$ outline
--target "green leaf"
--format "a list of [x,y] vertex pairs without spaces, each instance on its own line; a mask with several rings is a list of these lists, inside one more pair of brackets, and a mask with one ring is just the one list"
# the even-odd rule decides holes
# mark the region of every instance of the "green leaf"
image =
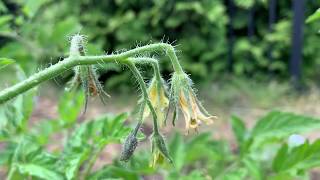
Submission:
[[0,166],[7,165],[8,167],[12,156],[13,155],[16,148],[16,144],[10,143],[9,142],[6,146],[1,149],[0,154]]
[[0,70],[11,64],[15,63],[15,61],[11,59],[7,58],[0,58]]
[[210,133],[204,133],[197,135],[184,145],[185,146],[184,153],[184,166],[190,164],[190,165],[194,164],[194,162],[200,159],[202,159],[208,161],[210,160],[209,157],[216,160],[216,159],[221,158],[226,158],[228,157],[224,157],[224,151],[222,143],[214,142],[213,143],[211,138],[212,138]]
[[251,177],[255,177],[253,179],[257,180],[262,179],[263,175],[262,177],[261,164],[260,166],[259,162],[255,161],[255,160],[248,157],[247,157],[243,159],[242,162],[245,166],[247,168],[248,172],[251,176]]
[[231,124],[233,132],[239,145],[244,141],[246,133],[246,128],[244,122],[239,118],[235,116],[232,116],[231,120]]
[[227,173],[223,174],[223,178],[221,179],[226,180],[241,180],[246,179],[245,177],[247,176],[248,172],[249,171],[245,168],[239,168],[232,170]]
[[176,133],[169,145],[169,151],[174,163],[175,167],[178,171],[183,167],[184,163],[184,159],[186,154],[185,153],[185,143],[184,145],[182,136],[177,133]]
[[58,167],[57,167],[60,171],[64,173],[67,179],[71,179],[75,177],[78,173],[80,167],[83,163],[84,161],[88,160],[93,148],[91,147],[90,146],[89,141],[88,143],[90,137],[88,136],[87,127],[87,123],[86,123],[84,124],[83,124],[74,131],[68,140],[65,146],[61,155],[59,156],[61,157],[59,163],[57,163]]
[[315,12],[307,18],[306,23],[310,23],[320,19],[320,8],[315,11],[317,12]]
[[[193,171],[188,174],[188,175],[180,177],[181,179],[186,180],[205,180],[210,178],[206,177],[206,175],[204,175],[204,173],[199,170],[193,170]],[[172,180],[176,179],[177,178],[172,178]]]
[[272,167],[274,171],[278,172],[282,172],[286,171],[290,169],[301,170],[306,170],[320,165],[320,140],[316,140],[313,144],[309,144],[309,142],[306,142],[302,145],[291,148],[286,144],[283,145],[278,151],[273,161]]
[[50,136],[54,134],[56,132],[63,130],[60,125],[58,120],[47,120],[47,119],[38,123],[30,130],[31,132],[30,134],[35,138],[40,145],[46,145],[50,139]]
[[65,46],[68,44],[66,43],[67,37],[79,32],[81,28],[77,18],[72,16],[69,17],[64,19],[58,22],[55,26],[50,39],[51,39],[52,43],[59,45]]
[[289,173],[288,172],[286,173],[280,173],[273,175],[271,175],[271,176],[266,179],[268,180],[292,180],[296,178],[294,177]]
[[61,155],[60,165],[59,169],[66,175],[67,179],[72,179],[75,177],[77,177],[80,166],[84,165],[83,163],[88,161],[95,156],[98,157],[104,147],[108,144],[112,142],[120,142],[120,139],[124,138],[130,132],[130,128],[125,127],[123,124],[127,117],[127,113],[124,113],[116,116],[110,115],[105,115],[96,119],[82,123],[72,134],[68,140]]
[[85,160],[89,157],[89,151],[84,151],[80,153],[73,153],[67,156],[65,160],[66,161],[66,165],[64,167],[66,177],[68,180],[75,179],[73,178],[77,177],[78,171],[81,165],[84,161]]
[[299,115],[294,114],[285,112],[274,111],[269,113],[258,121],[252,130],[252,137],[257,138],[276,137],[280,138],[282,137],[286,137],[294,133],[300,133],[313,130],[319,128],[320,128],[320,120],[315,118]]
[[13,16],[9,15],[4,15],[0,16],[0,26],[4,26],[10,21],[13,19]]
[[130,129],[124,126],[124,121],[128,118],[128,114],[127,113],[123,113],[111,118],[110,116],[105,119],[101,119],[103,122],[103,127],[101,131],[102,134],[104,138],[106,138],[110,140],[115,140],[119,141],[119,140],[124,138],[129,134],[130,130]]
[[23,174],[30,175],[34,177],[36,177],[47,180],[63,180],[63,177],[59,174],[53,171],[38,165],[34,164],[18,164],[14,165],[16,166],[18,171]]
[[255,0],[235,0],[235,3],[236,5],[245,9],[249,9],[250,8],[255,4]]
[[76,122],[78,115],[79,115],[84,104],[84,94],[80,91],[78,92],[64,92],[64,93],[60,99],[58,108],[59,114],[62,124],[66,126],[70,126],[74,124]]
[[10,138],[10,137],[26,131],[27,129],[28,121],[33,109],[33,98],[35,91],[34,89],[32,90],[20,95],[11,101],[5,104],[0,110],[1,121],[0,122],[0,140],[5,140],[6,138]]
[[57,157],[51,154],[44,151],[41,146],[36,143],[32,137],[26,135],[20,139],[18,143],[13,143],[9,145],[11,146],[6,147],[7,150],[11,150],[12,154],[10,157],[9,163],[10,171],[8,175],[8,179],[22,179],[18,177],[32,176],[37,177],[43,179],[64,179],[57,172],[53,171],[55,164],[57,161]]
[[106,179],[117,178],[135,180],[139,180],[140,178],[138,174],[133,171],[130,170],[126,168],[121,168],[110,165],[111,166],[107,166],[100,170],[94,173],[89,179],[90,180],[95,180]]
[[4,3],[3,4],[2,0],[0,0],[0,12],[7,12],[8,10]]
[[34,17],[34,16],[42,5],[43,5],[49,0],[29,0],[25,1],[25,4],[23,8],[23,12],[28,16],[31,18]]

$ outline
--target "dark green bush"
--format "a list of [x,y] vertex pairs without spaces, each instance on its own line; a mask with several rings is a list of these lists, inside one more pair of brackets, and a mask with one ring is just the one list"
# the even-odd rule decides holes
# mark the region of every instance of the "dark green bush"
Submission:
[[[179,55],[186,70],[193,75],[193,79],[199,82],[207,82],[228,72],[227,52],[228,48],[227,37],[227,26],[229,19],[225,2],[221,0],[184,1],[160,0],[155,1],[143,0],[126,1],[122,0],[110,0],[106,1],[88,0],[71,1],[35,0],[22,1],[17,0],[0,1],[0,27],[1,43],[0,54],[4,57],[9,57],[17,60],[29,73],[35,70],[37,66],[49,61],[53,63],[60,59],[60,55],[68,51],[68,36],[80,32],[88,35],[89,44],[87,50],[89,54],[97,54],[104,51],[113,52],[131,48],[133,44],[140,45],[152,42],[165,41],[174,42],[183,53]],[[268,76],[270,70],[274,72],[276,78],[288,78],[288,63],[290,58],[292,13],[290,1],[278,1],[277,13],[278,17],[273,33],[268,32],[268,1],[235,0],[236,6],[233,27],[236,36],[233,57],[234,61],[233,70],[235,75],[247,75],[259,78]],[[314,23],[307,26],[304,30],[303,68],[305,77],[318,77],[317,67],[320,63],[319,58],[320,50],[317,41],[317,32],[320,24]],[[107,85],[114,87],[127,80],[127,74],[119,75],[120,68],[109,67],[109,72],[100,72],[106,75],[102,78],[108,77]],[[254,37],[250,40],[247,35],[248,16],[251,6],[255,6],[254,23]],[[317,8],[315,2],[307,1],[306,14],[310,14]],[[270,62],[267,56],[267,51],[272,44],[272,56],[274,60]],[[168,72],[169,65],[165,65],[164,71]]]

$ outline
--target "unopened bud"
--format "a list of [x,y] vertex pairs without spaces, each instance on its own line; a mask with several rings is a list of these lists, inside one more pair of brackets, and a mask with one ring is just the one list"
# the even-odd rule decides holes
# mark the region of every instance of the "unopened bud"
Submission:
[[157,153],[157,149],[161,154],[161,155],[167,159],[170,163],[173,163],[173,161],[169,154],[166,144],[163,137],[159,134],[154,134],[152,138],[153,153]]
[[137,138],[135,137],[134,133],[130,133],[126,139],[124,144],[123,147],[120,158],[120,161],[124,161],[126,162],[130,159],[134,152],[138,144]]

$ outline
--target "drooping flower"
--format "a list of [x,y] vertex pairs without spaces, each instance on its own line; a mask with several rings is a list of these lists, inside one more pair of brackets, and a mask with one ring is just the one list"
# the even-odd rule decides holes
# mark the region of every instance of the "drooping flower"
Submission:
[[[148,95],[152,105],[156,111],[157,117],[161,125],[164,122],[165,118],[165,110],[168,106],[169,105],[169,101],[165,94],[165,88],[163,84],[163,80],[162,79],[160,83],[156,78],[153,78],[149,86],[148,91]],[[148,115],[149,117],[150,112],[149,108],[146,108],[144,113],[144,117],[145,119]]]
[[185,92],[181,91],[179,97],[179,104],[184,116],[186,123],[186,129],[189,130],[190,128],[196,130],[201,123],[203,122],[209,125],[213,123],[213,119],[217,118],[215,117],[217,116],[212,116],[204,114],[205,113],[201,111],[199,107],[199,103],[194,95],[189,91],[190,92]]
[[203,107],[197,98],[192,88],[192,82],[189,78],[185,73],[180,74],[174,73],[172,79],[171,85],[172,85],[173,100],[176,106],[180,108],[183,114],[185,121],[186,129],[188,133],[190,129],[194,129],[197,130],[197,129],[202,122],[206,123],[208,125],[213,123],[213,120],[217,118],[216,116],[213,116],[208,113],[207,112]]

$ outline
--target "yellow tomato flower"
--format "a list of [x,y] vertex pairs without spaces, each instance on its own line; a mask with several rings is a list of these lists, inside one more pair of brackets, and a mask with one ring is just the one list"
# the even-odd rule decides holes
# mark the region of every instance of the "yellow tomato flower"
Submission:
[[189,133],[189,129],[193,129],[197,130],[197,129],[202,122],[207,123],[205,124],[209,125],[213,123],[213,119],[218,118],[215,116],[207,115],[203,112],[201,111],[199,107],[199,103],[194,94],[190,89],[188,92],[181,90],[179,96],[179,104],[184,116],[186,125],[186,129]]
[[[164,122],[165,114],[165,110],[168,106],[169,105],[169,101],[165,94],[165,90],[163,86],[162,85],[159,89],[158,87],[159,83],[156,79],[157,78],[153,78],[148,89],[148,93],[150,101],[155,110],[157,114],[158,119],[160,123]],[[144,113],[144,118],[145,118],[150,115],[150,111],[147,107]]]

